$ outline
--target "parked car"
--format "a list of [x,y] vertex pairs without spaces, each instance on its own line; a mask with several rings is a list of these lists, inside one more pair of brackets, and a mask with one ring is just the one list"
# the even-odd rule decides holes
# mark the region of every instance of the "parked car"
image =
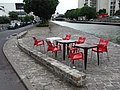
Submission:
[[13,22],[9,24],[8,29],[14,29],[18,28],[18,24]]
[[118,16],[112,16],[111,18],[116,20],[120,20],[120,17]]

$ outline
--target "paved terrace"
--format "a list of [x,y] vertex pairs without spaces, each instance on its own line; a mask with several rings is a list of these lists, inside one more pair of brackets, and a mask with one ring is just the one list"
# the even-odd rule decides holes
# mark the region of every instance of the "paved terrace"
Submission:
[[[108,46],[109,54],[109,59],[108,61],[107,56],[108,55],[104,54],[102,59],[101,60],[102,54],[100,56],[100,64],[98,67],[97,62],[96,56],[94,53],[92,61],[90,58],[90,50],[88,56],[87,70],[84,70],[83,61],[75,61],[75,65],[77,70],[86,74],[86,84],[82,87],[77,87],[66,82],[62,80],[51,72],[45,67],[23,52],[17,47],[17,39],[15,38],[11,38],[6,44],[4,48],[4,51],[9,60],[12,60],[16,66],[22,72],[20,76],[22,79],[27,78],[31,85],[37,90],[120,90],[120,55],[119,57],[120,50],[120,46],[111,42],[110,41]],[[29,47],[34,49],[38,51],[39,52],[46,53],[42,47],[40,51],[40,49],[39,47],[37,48],[33,48],[33,41],[32,37],[34,36],[41,39],[45,40],[48,37],[55,36],[64,37],[66,33],[67,35],[69,32],[72,36],[72,40],[73,39],[77,40],[79,36],[85,36],[87,39],[85,43],[97,43],[99,42],[99,38],[96,37],[80,31],[75,30],[70,28],[64,27],[51,23],[51,25],[50,29],[46,27],[36,27],[28,30],[28,31],[27,35],[23,38],[22,37],[24,44],[25,44]],[[57,60],[67,65],[71,65],[70,64],[69,60],[66,55],[66,60],[63,60],[62,57],[62,52],[59,52],[58,55]],[[54,58],[54,54],[50,52],[48,53],[49,57],[50,57]]]

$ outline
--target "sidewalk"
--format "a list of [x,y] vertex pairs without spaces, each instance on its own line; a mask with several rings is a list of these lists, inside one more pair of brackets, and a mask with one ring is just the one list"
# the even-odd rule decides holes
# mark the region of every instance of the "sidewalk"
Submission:
[[[92,56],[94,56],[93,60],[90,60],[90,54],[88,58],[87,70],[84,70],[82,61],[76,61],[75,64],[78,70],[85,73],[87,77],[86,78],[86,85],[83,87],[76,87],[63,81],[59,78],[48,71],[48,69],[41,65],[41,64],[37,62],[36,63],[34,59],[30,57],[20,50],[19,49],[17,46],[17,41],[14,37],[8,41],[7,42],[4,48],[4,51],[8,59],[8,60],[12,61],[21,72],[22,72],[20,76],[22,79],[26,78],[28,82],[32,85],[33,89],[40,90],[119,90],[120,88],[120,55],[119,57],[120,50],[120,46],[116,44],[114,44],[110,42],[108,47],[109,51],[109,56],[110,60],[108,61],[105,53],[101,61],[101,57],[100,59],[100,64],[98,67],[97,62],[95,55]],[[72,35],[72,39],[76,39],[81,35],[87,37],[87,43],[91,43],[96,42],[96,44],[99,40],[99,38],[90,35],[83,32],[78,31],[73,29],[60,26],[53,24],[51,24],[51,33],[47,27],[41,28],[36,27],[29,30],[27,35],[23,38],[23,41],[28,47],[33,48],[33,42],[32,37],[32,36],[36,36],[38,38],[45,40],[46,37],[56,36],[63,37],[65,36],[65,34],[69,33]],[[65,64],[69,65],[69,60],[62,60],[61,54],[59,51],[58,56],[58,60],[64,63]],[[53,54],[49,53],[49,57],[53,57]],[[36,50],[39,52],[40,51],[39,48],[34,48]],[[43,52],[44,53],[42,48],[41,47],[41,52]]]

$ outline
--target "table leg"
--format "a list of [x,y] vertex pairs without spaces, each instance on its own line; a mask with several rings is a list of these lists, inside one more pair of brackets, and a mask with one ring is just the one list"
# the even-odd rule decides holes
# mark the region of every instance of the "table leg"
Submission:
[[69,47],[68,49],[69,45],[69,42],[67,45],[67,56],[69,53]]
[[55,59],[57,56],[57,50],[55,53]]
[[[57,56],[57,50],[55,53],[55,59]],[[56,41],[56,45],[58,45],[58,41]]]
[[87,65],[87,55],[88,49],[84,49],[84,65],[86,71]]
[[99,66],[99,51],[98,50],[99,48],[97,46],[97,54],[98,64]]
[[65,49],[66,45],[67,44],[63,44],[63,60],[65,60],[66,48]]

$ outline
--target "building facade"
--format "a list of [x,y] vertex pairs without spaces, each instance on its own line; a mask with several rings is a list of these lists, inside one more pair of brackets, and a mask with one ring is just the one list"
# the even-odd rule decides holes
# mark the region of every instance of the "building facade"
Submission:
[[91,7],[96,7],[96,12],[97,12],[101,9],[106,9],[106,13],[108,13],[108,15],[113,16],[116,11],[120,9],[120,0],[78,0],[78,8],[82,8],[85,4]]
[[18,15],[24,15],[25,14],[24,9],[24,4],[22,3],[0,3],[0,16],[9,16],[9,12],[14,11],[18,13]]
[[96,7],[96,3],[98,3],[96,1],[98,0],[78,0],[78,7],[81,8],[86,4],[87,5],[91,7]]

